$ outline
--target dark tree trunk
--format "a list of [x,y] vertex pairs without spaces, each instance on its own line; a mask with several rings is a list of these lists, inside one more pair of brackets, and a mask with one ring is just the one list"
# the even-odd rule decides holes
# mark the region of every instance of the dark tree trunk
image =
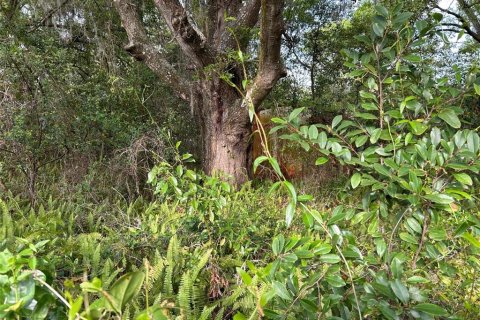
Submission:
[[248,115],[248,110],[242,107],[242,98],[237,91],[222,80],[217,78],[213,80],[204,80],[198,85],[197,92],[197,100],[195,104],[196,112],[201,128],[201,132],[203,139],[203,167],[207,174],[222,174],[226,175],[228,179],[238,184],[245,182],[249,176],[247,168],[249,163],[249,143],[251,135],[251,125]]

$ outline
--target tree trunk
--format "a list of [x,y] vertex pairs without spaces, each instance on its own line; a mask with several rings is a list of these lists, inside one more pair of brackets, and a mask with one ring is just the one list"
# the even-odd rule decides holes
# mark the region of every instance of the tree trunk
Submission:
[[[258,111],[261,104],[278,80],[286,75],[281,56],[281,42],[284,26],[282,14],[285,0],[208,1],[204,2],[204,10],[197,10],[208,15],[199,15],[200,20],[195,21],[195,12],[189,11],[182,0],[153,0],[155,5],[174,39],[185,56],[193,66],[196,83],[192,83],[192,74],[185,74],[174,67],[159,48],[167,43],[154,43],[143,23],[141,6],[137,6],[135,1],[123,0],[113,0],[127,34],[129,42],[124,48],[136,59],[143,62],[174,90],[177,96],[186,101],[190,98],[191,107],[198,118],[202,131],[204,157],[204,168],[207,174],[223,173],[230,176],[231,181],[238,185],[247,180],[250,154],[249,142],[252,130],[247,111],[250,107]],[[255,43],[252,32],[243,32],[252,29],[260,22],[260,35],[258,51],[258,66],[256,74],[246,86],[241,85],[244,75],[243,69],[229,55],[234,52],[249,52],[249,44]],[[228,80],[236,85],[236,90],[220,77],[229,73],[233,78]],[[208,23],[197,23],[207,19]],[[227,21],[226,16],[235,18]],[[236,34],[246,34],[238,38]]]
[[236,90],[220,79],[217,78],[204,80],[200,82],[197,88],[196,100],[194,106],[201,128],[203,140],[203,167],[207,174],[212,175],[218,174],[225,175],[227,179],[236,184],[241,184],[248,180],[249,176],[249,148],[252,129],[248,114],[248,110],[242,107],[242,97]]

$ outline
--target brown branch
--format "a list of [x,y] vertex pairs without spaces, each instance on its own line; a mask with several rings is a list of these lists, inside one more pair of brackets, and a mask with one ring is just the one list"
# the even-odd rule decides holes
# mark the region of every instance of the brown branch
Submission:
[[443,8],[437,5],[433,6],[443,12],[453,16],[458,19],[461,24],[442,23],[441,25],[448,26],[453,26],[458,27],[464,30],[464,31],[478,42],[480,43],[480,34],[471,29],[468,22],[465,17],[464,17],[460,14],[448,9]]
[[125,46],[125,50],[131,54],[136,59],[145,63],[157,76],[168,84],[178,97],[186,101],[189,101],[189,87],[187,81],[179,76],[178,72],[172,66],[161,54],[148,38],[146,31],[142,23],[135,4],[131,4],[129,0],[114,0],[114,4],[121,19],[122,25],[128,34],[129,44]]
[[281,56],[281,44],[282,34],[284,30],[284,25],[282,15],[284,4],[284,0],[262,0],[261,7],[261,29],[259,57],[259,66],[257,74],[253,83],[247,90],[245,101],[248,105],[252,104],[257,109],[279,79],[287,75]]
[[261,0],[250,0],[239,12],[236,18],[236,25],[247,28],[253,28],[257,23],[259,19],[259,14],[261,6]]
[[467,2],[463,0],[457,0],[459,4],[460,8],[465,14],[468,18],[470,22],[473,26],[476,32],[476,33],[480,33],[480,22],[477,15],[473,12],[471,6],[470,8]]
[[241,51],[245,51],[250,39],[249,33],[244,31],[251,29],[256,26],[260,18],[261,0],[249,0],[238,12],[230,28],[234,32],[236,32],[236,36],[238,40],[240,48],[236,48],[237,44],[235,40],[229,32],[223,34],[223,41],[222,39],[223,48],[221,49],[230,48],[240,49]]
[[197,68],[201,68],[213,63],[214,61],[212,53],[212,49],[208,48],[205,36],[201,32],[196,26],[189,16],[186,10],[178,0],[154,0],[155,4],[162,15],[169,28],[175,37],[183,52],[190,58]]
[[30,32],[32,32],[36,30],[42,26],[49,26],[53,24],[52,22],[48,22],[49,19],[57,12],[69,2],[71,0],[65,0],[56,7],[48,11],[46,15],[38,22],[34,23],[34,26],[31,30],[30,28]]

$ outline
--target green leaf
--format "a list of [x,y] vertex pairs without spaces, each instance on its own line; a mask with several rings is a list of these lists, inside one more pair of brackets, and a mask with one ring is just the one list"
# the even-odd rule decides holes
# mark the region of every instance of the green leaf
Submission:
[[474,84],[474,89],[476,94],[479,95],[480,95],[480,85],[479,85],[475,83]]
[[324,157],[320,157],[316,160],[315,165],[322,165],[328,162],[328,158]]
[[473,236],[472,234],[464,232],[461,236],[463,238],[469,242],[474,246],[478,248],[480,248],[480,241]]
[[302,108],[298,108],[293,110],[290,114],[288,118],[289,123],[290,122],[298,117],[298,115],[305,109],[303,106]]
[[376,35],[380,37],[382,37],[384,32],[384,26],[383,26],[378,23],[373,23],[373,30]]
[[419,311],[424,312],[431,315],[436,316],[444,316],[449,314],[442,308],[434,304],[428,303],[423,303],[414,306],[413,309]]
[[422,135],[428,128],[428,126],[427,126],[421,122],[417,121],[410,121],[409,124],[412,129],[412,132],[416,135]]
[[290,182],[285,180],[286,181],[283,181],[284,186],[286,187],[290,195],[291,199],[294,204],[296,204],[297,200],[297,194],[295,188]]
[[272,248],[274,255],[279,255],[283,250],[285,242],[285,239],[283,235],[278,235],[280,236],[275,237],[272,243]]
[[275,292],[275,294],[283,299],[288,300],[292,300],[291,294],[287,291],[286,286],[278,281],[274,280],[272,283],[272,286]]
[[318,246],[313,249],[314,253],[318,255],[323,255],[327,254],[331,251],[332,247],[330,244],[326,243],[325,243]]
[[444,194],[431,194],[429,195],[425,195],[424,198],[431,201],[435,203],[442,204],[449,204],[455,201],[454,200],[452,197]]
[[144,273],[140,271],[129,273],[119,278],[113,285],[109,291],[109,294],[113,297],[119,302],[119,309],[123,310],[127,303],[139,293],[145,277]]
[[249,285],[252,283],[252,279],[250,275],[242,269],[238,267],[236,269],[238,274],[239,274],[244,284]]
[[247,320],[247,317],[243,314],[240,312],[238,312],[234,315],[233,320]]
[[446,123],[452,127],[457,129],[461,127],[461,123],[458,117],[455,112],[451,109],[444,109],[446,110],[442,110],[438,115],[438,117],[445,121]]
[[373,166],[374,169],[379,173],[385,176],[390,177],[391,175],[390,171],[384,166],[378,163],[375,163]]
[[467,185],[471,186],[473,183],[472,179],[468,174],[464,173],[459,173],[457,174],[453,174],[454,178],[459,182],[464,185]]
[[423,277],[419,276],[412,276],[406,280],[408,284],[409,283],[413,284],[422,283],[426,283],[430,282],[429,280]]
[[407,55],[402,58],[407,61],[416,63],[421,62],[421,57],[417,55],[412,54],[408,55]]
[[287,227],[290,226],[293,220],[295,214],[296,204],[292,202],[291,202],[287,205],[286,210],[286,221]]
[[280,176],[282,176],[283,175],[279,165],[275,157],[269,157],[268,160],[270,164],[276,173]]
[[357,188],[361,181],[362,175],[359,173],[354,173],[356,174],[352,175],[350,182],[353,189]]
[[312,140],[318,139],[317,138],[319,134],[318,129],[315,125],[311,125],[309,128],[308,133],[309,138]]
[[322,256],[321,255],[320,259],[322,262],[331,264],[335,264],[341,261],[341,257],[335,254],[327,254]]
[[388,18],[389,14],[387,9],[384,6],[380,5],[376,5],[375,8],[376,12],[382,16],[386,18]]
[[[6,248],[3,252],[0,252],[0,274],[4,274],[10,271],[10,261],[13,256]],[[1,205],[1,201],[0,203]]]
[[403,12],[393,17],[392,23],[397,26],[403,25],[404,23],[408,21],[413,14],[414,13],[408,12]]
[[422,233],[422,228],[421,226],[415,218],[411,217],[409,217],[406,222],[407,222],[407,225],[417,233]]
[[402,283],[399,279],[395,279],[394,281],[390,281],[390,286],[392,290],[400,301],[405,304],[407,304],[410,298],[408,290]]
[[399,235],[402,240],[409,243],[414,244],[418,244],[418,240],[414,237],[408,233],[404,232],[401,232]]
[[325,277],[325,279],[329,285],[330,284],[333,287],[342,287],[346,285],[346,284],[343,279],[339,276],[330,274]]
[[331,124],[332,129],[337,125],[338,125],[343,118],[342,115],[338,115],[335,117],[334,118],[332,122],[332,126]]
[[376,247],[376,251],[380,258],[381,257],[382,257],[386,251],[386,243],[384,239],[382,238],[377,238],[376,240],[375,238]]

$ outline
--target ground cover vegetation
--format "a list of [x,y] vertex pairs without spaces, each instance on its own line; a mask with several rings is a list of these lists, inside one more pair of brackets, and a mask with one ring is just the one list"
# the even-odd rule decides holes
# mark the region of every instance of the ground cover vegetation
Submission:
[[[443,1],[255,1],[30,1],[0,0],[0,319],[159,319],[475,319],[480,317],[480,213],[479,201],[480,141],[479,4],[474,1],[453,1],[449,8]],[[309,161],[301,172],[292,162]]]

